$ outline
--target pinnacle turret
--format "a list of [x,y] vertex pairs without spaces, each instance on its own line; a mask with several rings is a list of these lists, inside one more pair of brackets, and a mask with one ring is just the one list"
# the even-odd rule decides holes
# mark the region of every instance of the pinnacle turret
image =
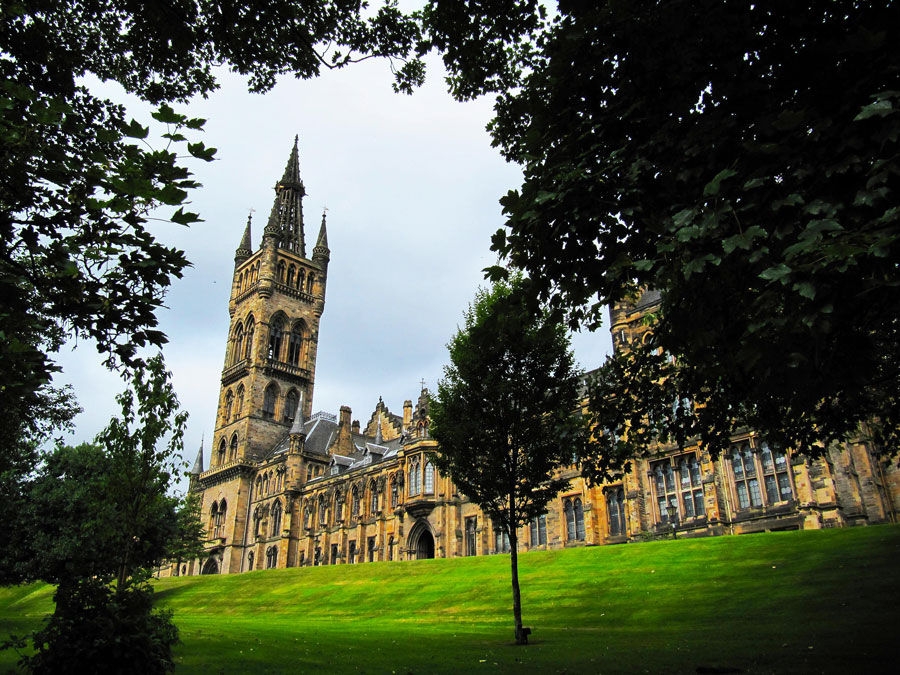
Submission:
[[252,212],[248,216],[247,222],[241,242],[235,252],[235,264],[238,265],[246,260],[252,255],[251,226]]
[[313,259],[321,258],[327,261],[330,259],[330,252],[327,239],[326,214],[323,209],[322,219],[316,244],[313,250]]
[[200,447],[194,464],[192,469],[190,473],[191,476],[199,476],[203,471],[204,460],[203,455],[203,439],[202,437]]
[[304,401],[300,400],[297,406],[292,426],[290,431],[290,435],[300,434],[304,433],[303,430],[304,423],[303,414],[303,407]]

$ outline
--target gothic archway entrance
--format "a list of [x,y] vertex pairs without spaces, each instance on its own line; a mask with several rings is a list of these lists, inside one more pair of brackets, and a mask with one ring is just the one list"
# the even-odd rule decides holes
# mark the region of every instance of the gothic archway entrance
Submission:
[[219,570],[218,562],[213,558],[209,558],[203,566],[201,574],[206,575],[218,574]]
[[409,547],[415,559],[431,559],[435,557],[435,543],[434,538],[426,522],[420,521],[412,528],[408,541]]

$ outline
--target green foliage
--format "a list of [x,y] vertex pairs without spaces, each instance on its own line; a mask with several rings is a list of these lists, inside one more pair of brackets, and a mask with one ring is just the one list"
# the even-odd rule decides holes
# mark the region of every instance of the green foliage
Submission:
[[152,611],[152,590],[147,584],[152,567],[173,556],[196,554],[201,533],[195,498],[178,499],[168,494],[178,476],[186,413],[181,411],[161,356],[156,356],[127,374],[128,389],[116,398],[123,411],[97,437],[94,443],[72,447],[60,446],[45,456],[36,474],[25,481],[7,527],[12,541],[2,554],[4,582],[40,580],[57,585],[55,612],[45,627],[32,636],[37,654],[25,663],[34,672],[75,671],[88,661],[96,672],[121,672],[135,668],[141,672],[167,672],[172,669],[171,648],[178,635],[168,615]]
[[431,433],[441,446],[434,462],[441,471],[448,473],[462,492],[479,505],[513,537],[515,529],[544,512],[546,505],[567,483],[551,477],[556,469],[570,463],[587,430],[579,406],[577,371],[564,328],[547,317],[530,313],[522,301],[526,282],[516,278],[511,283],[499,282],[487,290],[481,288],[464,316],[464,324],[448,345],[450,360],[430,407]]
[[[157,241],[145,225],[151,213],[185,226],[199,221],[200,215],[183,210],[189,191],[198,186],[176,152],[199,161],[212,161],[215,151],[196,138],[205,121],[179,115],[170,105],[217,89],[212,67],[222,63],[248,78],[250,90],[261,92],[272,88],[278,75],[290,73],[303,78],[315,77],[322,68],[338,68],[375,55],[391,60],[397,90],[411,91],[425,76],[422,61],[407,58],[419,38],[419,26],[389,1],[373,12],[361,2],[333,1],[262,0],[224,6],[219,2],[174,0],[161,7],[146,3],[87,1],[72,4],[45,0],[5,1],[0,11],[0,206],[0,357],[0,407],[8,417],[0,461],[33,465],[25,446],[46,436],[42,413],[61,396],[47,386],[56,369],[51,356],[67,336],[90,337],[111,366],[136,364],[140,347],[164,345],[156,314],[173,279],[180,278],[189,264],[183,252]],[[84,83],[87,76],[120,84],[125,90],[159,107],[152,117],[165,127],[160,148],[152,148],[150,128],[126,117],[123,107],[93,95]]]
[[480,289],[464,316],[464,324],[448,345],[451,362],[445,369],[429,411],[432,420],[431,433],[440,445],[434,463],[509,536],[516,643],[527,644],[527,633],[523,631],[517,565],[517,528],[543,513],[547,505],[569,482],[554,475],[557,470],[573,461],[588,437],[586,417],[580,413],[578,386],[579,376],[564,328],[544,314],[534,314],[525,306],[523,294],[528,283],[522,277],[513,277],[511,282],[497,281],[490,290]]
[[54,596],[57,608],[45,626],[33,635],[35,654],[22,659],[19,663],[32,673],[83,673],[87,663],[92,673],[114,674],[128,672],[159,674],[172,672],[174,668],[172,649],[178,642],[178,630],[172,620],[171,610],[153,610],[153,590],[149,585],[140,584],[123,591],[113,589],[99,580],[87,578],[72,586],[60,585]]
[[[600,326],[603,308],[649,287],[664,292],[651,346],[677,358],[677,367],[661,369],[645,355],[607,369],[603,396],[674,377],[673,387],[707,409],[688,431],[700,431],[714,453],[728,445],[727,429],[750,425],[779,443],[813,454],[867,421],[888,453],[900,446],[900,333],[900,211],[897,207],[900,92],[898,88],[900,23],[895,3],[748,3],[714,0],[687,2],[559,2],[558,15],[533,38],[538,52],[524,65],[513,54],[496,71],[519,67],[522,88],[509,89],[448,51],[452,76],[500,92],[491,131],[504,156],[524,166],[524,183],[502,200],[508,227],[493,238],[493,249],[532,279],[535,296],[576,325]],[[656,394],[641,414],[661,416],[669,391]],[[534,7],[519,2],[509,10],[523,15],[509,22],[533,20]],[[628,382],[608,379],[627,370]]]

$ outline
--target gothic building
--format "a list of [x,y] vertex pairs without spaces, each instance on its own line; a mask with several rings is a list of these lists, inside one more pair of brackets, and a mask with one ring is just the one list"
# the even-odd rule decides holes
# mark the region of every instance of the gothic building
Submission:
[[[229,312],[231,318],[209,469],[205,470],[202,446],[192,471],[190,488],[202,494],[202,518],[209,530],[202,559],[171,564],[162,574],[236,573],[268,568],[481,555],[508,552],[509,540],[432,465],[427,454],[437,447],[429,435],[427,390],[403,404],[402,415],[393,414],[380,398],[363,428],[346,405],[336,415],[312,411],[319,326],[323,314],[330,253],[324,214],[310,258],[307,253],[302,204],[304,194],[296,138],[284,174],[275,187],[275,200],[258,249],[253,251],[250,219],[236,253]],[[713,461],[703,447],[663,448],[655,458],[636,460],[630,473],[617,483],[590,487],[574,465],[561,472],[571,483],[548,507],[547,512],[519,533],[522,550],[630,542],[654,536],[703,536],[775,530],[817,528],[895,521],[900,492],[900,474],[895,466],[877,459],[865,438],[854,439],[814,461],[769,447],[751,431],[734,435],[732,451]],[[659,296],[649,291],[637,302],[611,308],[614,349],[626,349],[647,330],[640,319],[658,303]]]

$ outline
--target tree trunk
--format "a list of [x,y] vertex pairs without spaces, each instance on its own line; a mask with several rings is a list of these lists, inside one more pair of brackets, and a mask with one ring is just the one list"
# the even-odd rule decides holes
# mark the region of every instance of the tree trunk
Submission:
[[521,603],[517,562],[517,536],[514,528],[511,525],[509,534],[510,548],[511,574],[513,595],[513,609],[515,625],[515,634],[516,644],[523,645],[528,643],[527,633],[523,630],[521,611]]

